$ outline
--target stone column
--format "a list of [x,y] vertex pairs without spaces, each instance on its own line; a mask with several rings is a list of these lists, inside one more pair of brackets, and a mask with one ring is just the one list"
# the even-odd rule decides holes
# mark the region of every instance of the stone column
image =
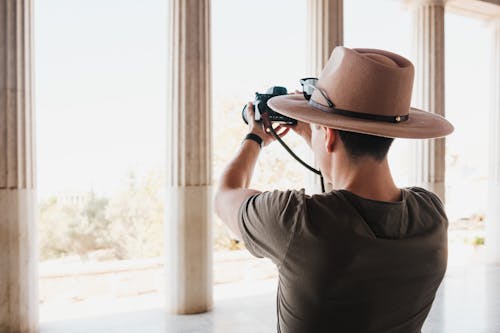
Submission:
[[[333,50],[336,46],[343,45],[343,0],[308,0],[307,6],[308,44],[307,64],[308,72],[307,76],[312,77],[318,77],[329,58]],[[308,193],[321,193],[320,178],[312,173],[308,173],[307,184],[306,188]],[[327,192],[332,187],[325,183]],[[313,158],[311,152],[311,159]]]
[[38,263],[37,250],[35,175],[34,123],[32,89],[32,0],[2,0],[0,4],[0,211],[0,332],[37,332],[38,321],[37,267]]
[[308,71],[311,76],[316,77],[318,76],[329,58],[331,53],[336,46],[343,45],[343,0],[308,0],[307,24],[308,26],[308,42],[307,49],[309,50],[308,55]]
[[167,133],[167,177],[166,228],[166,268],[167,280],[166,291],[168,312],[178,314],[190,314],[208,311],[212,305],[212,249],[211,226],[212,215],[211,190],[211,72],[210,49],[210,0],[169,0],[169,41]]
[[[414,105],[418,108],[444,116],[445,112],[445,65],[444,22],[445,0],[414,0],[412,4],[414,17],[415,73]],[[445,138],[440,139],[420,140],[413,142],[413,153],[412,170],[410,175],[412,183],[434,192],[444,201],[445,189]]]
[[489,178],[488,201],[488,207],[486,219],[486,236],[485,243],[488,260],[496,263],[500,263],[500,19],[492,24],[493,28],[491,74],[491,87],[492,103],[490,111],[490,141],[489,164]]

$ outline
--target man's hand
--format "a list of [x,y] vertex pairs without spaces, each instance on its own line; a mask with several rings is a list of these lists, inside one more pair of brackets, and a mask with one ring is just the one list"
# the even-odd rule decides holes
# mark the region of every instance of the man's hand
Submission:
[[[264,127],[263,122],[257,122],[255,119],[255,115],[254,106],[252,102],[248,102],[246,109],[246,113],[249,126],[249,132],[258,135],[263,141],[262,145],[263,147],[268,145],[275,140],[272,134],[267,131]],[[276,133],[281,137],[287,134],[290,129],[283,125],[277,125],[279,126],[273,127]]]
[[[242,203],[249,197],[260,193],[260,191],[249,189],[250,182],[260,149],[253,143],[247,143],[251,140],[246,140],[241,146],[236,155],[229,163],[221,176],[218,189],[214,199],[216,213],[221,219],[233,232],[241,240],[241,236],[238,224],[238,211]],[[266,146],[274,140],[273,135],[267,132],[262,123],[255,121],[254,111],[254,107],[252,103],[248,103],[246,110],[247,119],[249,124],[249,132],[259,136],[263,140],[262,145]],[[279,136],[284,136],[290,129],[278,125],[275,130]]]

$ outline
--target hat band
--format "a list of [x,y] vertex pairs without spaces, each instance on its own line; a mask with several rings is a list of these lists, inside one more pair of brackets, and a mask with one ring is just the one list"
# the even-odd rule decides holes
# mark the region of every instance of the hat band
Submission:
[[340,109],[333,107],[332,108],[328,107],[316,102],[312,98],[308,102],[311,106],[324,112],[326,112],[340,115],[355,118],[369,120],[380,121],[394,123],[398,123],[409,120],[409,115],[389,116],[377,115],[357,112]]

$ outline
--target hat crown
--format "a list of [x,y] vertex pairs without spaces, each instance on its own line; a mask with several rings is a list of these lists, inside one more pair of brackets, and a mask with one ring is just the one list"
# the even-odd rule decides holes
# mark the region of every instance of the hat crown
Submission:
[[[409,114],[414,74],[414,68],[411,62],[403,57],[387,51],[374,49],[350,49],[342,47],[336,47],[321,74],[316,86],[323,90],[334,104],[335,108],[360,113],[385,116],[405,116]],[[315,91],[312,97],[314,101],[323,104],[324,100],[320,92]]]

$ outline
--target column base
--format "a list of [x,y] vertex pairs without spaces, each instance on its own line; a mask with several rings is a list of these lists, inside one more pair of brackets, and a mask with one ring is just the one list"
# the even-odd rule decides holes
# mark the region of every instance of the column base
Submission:
[[37,229],[35,220],[36,194],[35,190],[19,189],[0,189],[0,325],[0,332],[23,333],[33,333],[38,331],[38,255]]
[[166,275],[166,308],[168,313],[177,314],[192,314],[206,312],[212,308],[212,240],[211,229],[212,213],[211,186],[177,186],[167,188],[167,200],[165,214],[166,255],[165,259]]

